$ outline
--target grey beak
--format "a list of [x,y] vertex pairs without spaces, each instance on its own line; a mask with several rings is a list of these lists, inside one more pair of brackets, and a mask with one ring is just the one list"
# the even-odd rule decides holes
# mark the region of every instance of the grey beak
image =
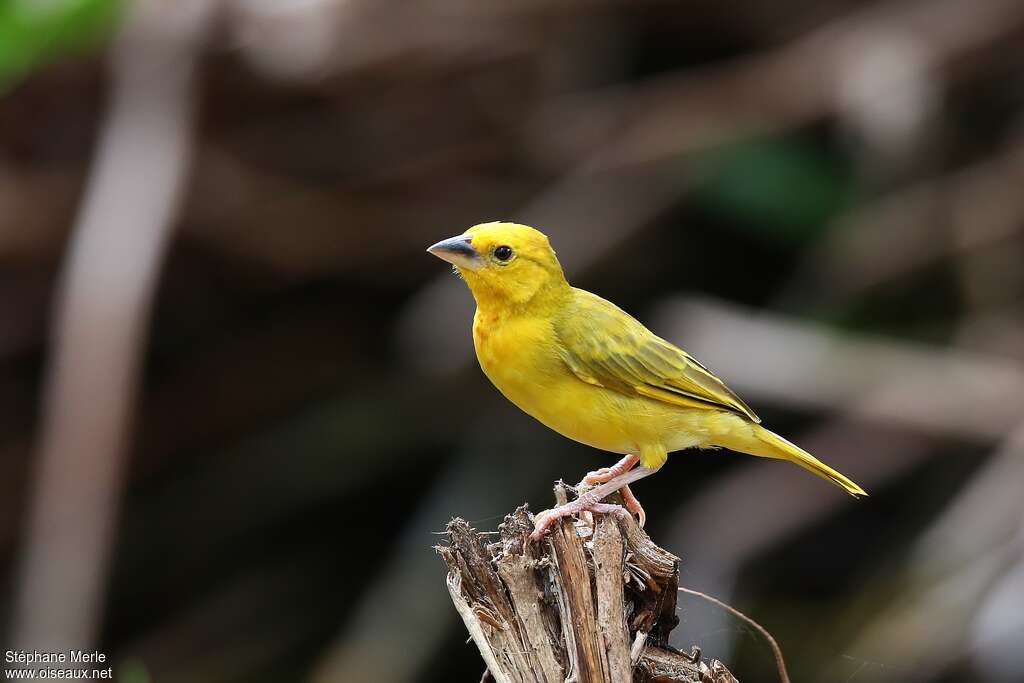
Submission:
[[428,248],[427,252],[460,268],[475,270],[484,265],[481,256],[471,244],[472,235],[460,235],[440,241]]

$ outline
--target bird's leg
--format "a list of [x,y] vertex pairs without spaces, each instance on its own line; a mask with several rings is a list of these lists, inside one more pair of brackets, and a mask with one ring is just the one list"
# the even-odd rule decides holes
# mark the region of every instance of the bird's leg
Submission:
[[[606,482],[632,469],[640,460],[640,455],[628,454],[613,466],[598,469],[587,474],[576,488],[581,492],[593,485]],[[637,516],[640,527],[644,527],[646,519],[646,514],[643,508],[630,489],[627,484],[620,489],[626,509]]]
[[[611,505],[621,511],[624,507],[630,515],[636,515],[638,524],[642,529],[645,525],[646,521],[646,513],[643,507],[633,493],[628,485],[622,487],[619,491],[623,499],[623,506],[615,505]],[[604,512],[595,508],[590,509],[590,512]],[[584,486],[583,488],[578,488],[578,491],[582,492],[589,488]]]
[[639,462],[640,458],[638,455],[629,454],[624,457],[617,463],[611,467],[605,467],[588,473],[583,479],[581,483],[588,486],[603,483],[630,470]]
[[585,511],[595,510],[599,512],[609,512],[609,507],[622,508],[618,506],[607,506],[601,505],[601,501],[607,496],[638,480],[653,474],[657,469],[650,469],[641,466],[618,475],[609,480],[581,493],[576,500],[539,514],[535,519],[535,528],[531,535],[531,540],[539,540],[550,526],[563,517],[581,513]]
[[636,515],[638,519],[638,523],[641,528],[645,527],[646,515],[645,511],[627,484],[620,490],[625,508],[632,514]]

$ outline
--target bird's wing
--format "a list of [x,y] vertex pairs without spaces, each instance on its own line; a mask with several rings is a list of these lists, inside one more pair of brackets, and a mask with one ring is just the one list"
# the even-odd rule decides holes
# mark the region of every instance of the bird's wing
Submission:
[[712,409],[727,409],[758,423],[760,419],[739,397],[705,367],[682,350],[652,333],[638,321],[611,303],[595,295],[576,289],[572,305],[566,307],[554,321],[562,359],[574,374],[582,381],[632,396],[639,395],[679,406]]

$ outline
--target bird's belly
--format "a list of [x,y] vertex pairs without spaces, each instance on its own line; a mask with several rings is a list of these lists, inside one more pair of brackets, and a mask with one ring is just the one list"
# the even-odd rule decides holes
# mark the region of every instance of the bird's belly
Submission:
[[530,385],[511,382],[496,386],[518,407],[545,425],[566,437],[596,448],[617,453],[630,453],[638,450],[637,423],[628,419],[628,411],[623,409],[619,397],[603,389],[586,384],[573,377],[564,377],[539,385]]
[[721,411],[683,408],[669,405],[641,397],[631,397],[603,388],[584,383],[573,375],[538,384],[507,376],[493,381],[506,397],[521,409],[548,427],[568,438],[596,448],[616,453],[636,453],[651,447],[661,447],[666,452],[714,445],[717,435],[731,430],[738,417]]

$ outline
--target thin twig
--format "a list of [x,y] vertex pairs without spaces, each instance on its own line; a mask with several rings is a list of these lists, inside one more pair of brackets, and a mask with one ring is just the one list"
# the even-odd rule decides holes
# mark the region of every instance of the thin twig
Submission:
[[774,637],[759,623],[733,607],[709,595],[689,588],[679,587],[678,591],[698,597],[718,606],[755,628],[768,642],[772,650],[775,660],[780,680],[784,683],[790,683],[783,656],[780,648]]

